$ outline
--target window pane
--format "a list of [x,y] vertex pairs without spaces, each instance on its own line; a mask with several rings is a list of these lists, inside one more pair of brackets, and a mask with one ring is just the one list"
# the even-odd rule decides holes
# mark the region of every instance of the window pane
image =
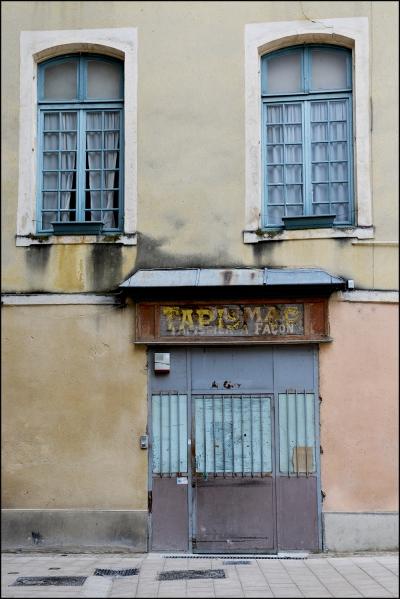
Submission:
[[333,204],[332,207],[332,212],[337,214],[336,215],[336,222],[348,222],[349,220],[349,204],[347,203],[342,203],[338,204]]
[[342,121],[347,120],[347,101],[343,100],[338,101],[331,101],[329,104],[329,119],[332,121]]
[[59,137],[57,133],[45,133],[44,136],[44,149],[47,150],[57,150],[58,148],[58,143]]
[[46,230],[51,229],[52,229],[51,221],[52,222],[57,220],[57,212],[45,212],[44,214],[43,212],[42,223],[42,228]]
[[105,182],[105,189],[111,189],[118,188],[118,171],[113,171],[109,170],[104,172]]
[[77,113],[75,112],[71,113],[69,112],[67,113],[61,113],[61,129],[64,131],[76,131],[77,129]]
[[[319,216],[320,215],[328,215],[332,213],[332,210],[329,203],[324,203],[322,204],[313,204],[313,215]],[[334,209],[333,212],[334,214]]]
[[101,149],[102,145],[102,135],[103,134],[99,133],[88,132],[87,135],[87,149]]
[[283,121],[283,106],[281,105],[270,105],[268,106],[267,107],[267,122],[273,124],[278,123],[282,123]]
[[47,193],[43,193],[43,208],[46,209],[56,209],[57,207],[57,199],[58,195],[57,192],[45,192]]
[[285,167],[285,179],[286,183],[302,183],[302,166],[300,165],[288,165],[286,166]]
[[330,179],[333,181],[346,181],[347,179],[347,162],[338,162],[334,163],[331,163],[330,168]]
[[297,205],[293,206],[287,206],[286,211],[286,216],[292,216],[290,217],[297,216],[303,216],[303,206],[301,205]]
[[327,102],[312,102],[311,105],[311,119],[313,122],[322,121],[326,121],[328,118],[328,109]]
[[313,143],[312,146],[312,160],[315,161],[321,161],[328,160],[328,144],[326,143]]
[[86,126],[87,130],[102,130],[102,112],[88,112],[86,118]]
[[44,172],[43,175],[43,189],[46,190],[57,190],[58,188],[58,173]]
[[269,164],[278,163],[282,163],[283,161],[283,146],[281,145],[270,145],[268,146],[267,147],[267,161]]
[[345,141],[347,136],[347,126],[346,122],[331,122],[330,125],[330,138],[332,141],[341,140]]
[[91,189],[101,189],[102,185],[101,184],[101,172],[95,171],[89,171],[88,176],[89,186],[87,186]]
[[87,97],[93,99],[119,99],[122,95],[121,85],[122,77],[122,71],[120,65],[118,64],[108,62],[88,60],[87,85]]
[[105,112],[104,115],[104,125],[105,129],[119,129],[120,125],[120,118],[119,120],[120,115],[119,112]]
[[292,52],[292,53],[275,56],[267,60],[267,93],[296,92],[301,91],[302,87],[301,82],[301,54]]
[[297,163],[302,161],[302,146],[300,145],[288,145],[285,147],[286,155],[286,162],[291,163]]
[[323,49],[313,49],[311,52],[311,90],[318,90],[347,89],[347,52]]
[[[286,198],[288,203],[293,204],[302,204],[303,200],[302,195],[302,186],[300,185],[287,185],[286,188]],[[302,209],[300,213],[301,215],[302,213]]]
[[330,156],[331,160],[346,160],[347,158],[347,143],[345,142],[332,142],[330,145]]
[[267,126],[267,142],[270,143],[282,143],[283,141],[283,129],[282,125],[269,125],[271,126]]
[[300,125],[285,125],[284,135],[285,137],[285,143],[292,144],[301,143],[302,139],[302,126]]
[[43,158],[43,163],[44,169],[48,170],[46,169],[54,170],[58,169],[58,153],[54,152],[56,153],[44,153]]
[[73,172],[64,172],[62,173],[61,174],[61,182],[60,180],[61,185],[60,188],[63,190],[71,190],[75,188],[75,173]]
[[285,105],[285,122],[288,123],[301,123],[302,121],[302,108],[300,104],[287,104],[289,105]]
[[61,136],[61,149],[64,150],[76,150],[76,133],[62,133]]
[[346,183],[332,183],[331,186],[331,201],[334,202],[347,202],[348,200],[348,184]]
[[329,185],[327,184],[317,184],[313,185],[313,202],[317,203],[322,202],[329,202]]
[[328,139],[328,125],[324,123],[313,123],[311,124],[311,128],[312,140],[315,141],[327,141]]
[[271,205],[268,208],[268,224],[271,225],[276,225],[280,226],[284,223],[282,221],[282,216],[284,216],[284,207]]
[[270,204],[283,204],[284,202],[284,190],[283,186],[268,186],[268,200]]
[[328,167],[329,167],[328,163],[316,163],[312,165],[312,180],[318,182],[328,181]]
[[274,183],[282,183],[283,181],[283,167],[281,166],[269,166],[267,169],[267,179],[269,184]]
[[44,129],[47,130],[58,130],[59,128],[59,113],[47,113],[45,114],[44,115]]
[[76,165],[76,153],[74,152],[62,152],[61,155],[61,169],[66,170],[71,169],[75,169]]
[[77,63],[73,61],[48,66],[44,71],[44,98],[48,100],[67,100],[77,98]]

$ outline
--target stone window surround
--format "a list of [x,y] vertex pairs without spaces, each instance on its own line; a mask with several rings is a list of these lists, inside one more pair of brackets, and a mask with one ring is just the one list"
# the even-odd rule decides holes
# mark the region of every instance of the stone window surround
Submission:
[[117,57],[124,61],[124,123],[125,127],[124,170],[124,231],[115,235],[115,242],[126,245],[136,245],[137,209],[137,28],[108,28],[106,29],[90,29],[39,31],[22,31],[20,38],[20,107],[19,134],[19,178],[16,246],[28,246],[34,244],[71,244],[96,243],[109,240],[109,236],[81,235],[57,236],[37,235],[36,219],[37,157],[37,64],[49,58],[75,52],[89,52]]
[[[372,218],[370,132],[371,116],[370,97],[369,30],[368,17],[345,18],[248,24],[245,28],[245,153],[246,160],[245,175],[245,228],[243,232],[243,243],[255,243],[265,241],[272,241],[346,237],[349,238],[370,239],[374,237]],[[261,100],[260,57],[264,54],[278,49],[295,45],[300,43],[323,43],[336,44],[353,49],[353,125],[354,179],[356,214],[356,225],[351,227],[314,229],[291,231],[263,231],[261,225],[262,194],[261,135]]]

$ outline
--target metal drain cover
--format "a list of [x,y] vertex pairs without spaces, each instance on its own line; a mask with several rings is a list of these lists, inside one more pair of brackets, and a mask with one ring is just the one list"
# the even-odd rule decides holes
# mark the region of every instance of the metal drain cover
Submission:
[[114,570],[108,569],[96,569],[94,573],[95,576],[103,576],[122,577],[133,576],[138,574],[140,569],[136,568],[131,569]]
[[238,559],[236,560],[227,560],[223,561],[223,565],[246,565],[251,564],[251,561],[249,560],[242,560]]
[[14,583],[8,586],[82,586],[86,580],[87,577],[79,576],[52,576],[46,577],[35,576],[31,577],[19,577]]
[[165,571],[159,574],[158,579],[160,581],[185,580],[192,579],[216,579],[225,578],[225,574],[224,570],[220,569],[205,569],[203,570],[175,570]]

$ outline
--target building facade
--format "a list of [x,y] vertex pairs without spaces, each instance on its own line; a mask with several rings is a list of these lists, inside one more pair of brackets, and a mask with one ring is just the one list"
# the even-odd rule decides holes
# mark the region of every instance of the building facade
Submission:
[[345,551],[395,548],[398,544],[398,389],[397,385],[398,271],[398,4],[394,2],[97,2],[48,2],[2,2],[3,152],[3,296],[3,542],[5,548],[107,548],[111,550],[213,552]]

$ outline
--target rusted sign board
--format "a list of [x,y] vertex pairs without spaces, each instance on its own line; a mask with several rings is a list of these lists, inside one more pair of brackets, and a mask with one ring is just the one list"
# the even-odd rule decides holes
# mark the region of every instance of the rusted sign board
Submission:
[[136,342],[149,343],[185,343],[258,342],[272,343],[277,342],[321,341],[328,340],[327,303],[325,299],[309,301],[279,301],[226,303],[221,301],[192,303],[186,302],[169,302],[164,303],[146,302],[137,304],[136,333]]

